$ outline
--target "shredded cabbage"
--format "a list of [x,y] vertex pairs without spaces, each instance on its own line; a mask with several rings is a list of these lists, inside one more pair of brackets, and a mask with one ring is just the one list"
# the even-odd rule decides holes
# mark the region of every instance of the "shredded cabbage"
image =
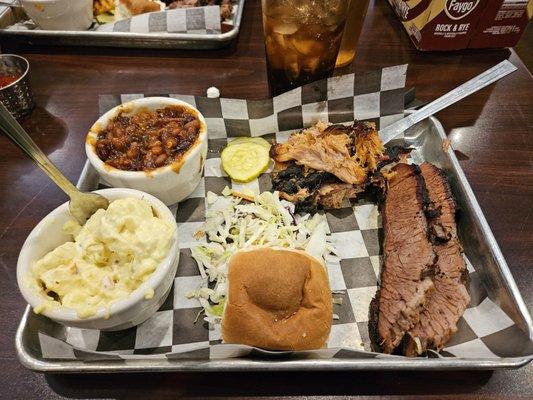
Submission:
[[231,196],[231,189],[226,187],[222,192],[224,196],[218,196],[211,192],[207,192],[208,207],[204,229],[208,242],[191,248],[192,257],[196,260],[200,274],[204,280],[204,286],[185,295],[189,298],[197,298],[205,312],[204,320],[213,324],[219,322],[223,312],[227,291],[227,275],[228,261],[232,254],[238,250],[255,246],[281,247],[304,250],[316,258],[322,260],[332,258],[334,250],[329,240],[327,222],[325,216],[317,213],[312,218],[309,214],[301,215],[294,215],[294,204],[279,198],[279,192],[264,192],[254,197],[254,203],[243,203],[241,198]]

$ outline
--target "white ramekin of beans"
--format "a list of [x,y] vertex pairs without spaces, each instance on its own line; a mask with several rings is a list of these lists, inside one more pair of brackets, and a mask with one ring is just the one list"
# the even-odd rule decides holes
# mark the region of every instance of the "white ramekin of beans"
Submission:
[[207,153],[207,126],[204,118],[198,110],[187,103],[177,99],[165,97],[148,97],[134,100],[117,106],[100,117],[89,130],[86,140],[86,151],[89,161],[99,174],[104,182],[113,187],[122,187],[136,189],[152,194],[168,205],[181,201],[192,193],[200,181]]

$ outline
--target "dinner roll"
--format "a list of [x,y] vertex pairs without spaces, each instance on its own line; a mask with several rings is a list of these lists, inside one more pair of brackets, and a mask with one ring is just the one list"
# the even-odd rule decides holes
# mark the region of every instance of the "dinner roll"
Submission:
[[328,338],[332,321],[332,299],[327,274],[324,265],[303,251],[274,248],[256,248],[258,249],[240,251],[234,254],[230,260],[228,270],[228,295],[222,320],[222,337],[225,343],[243,344],[271,350],[301,350],[316,349],[324,347]]

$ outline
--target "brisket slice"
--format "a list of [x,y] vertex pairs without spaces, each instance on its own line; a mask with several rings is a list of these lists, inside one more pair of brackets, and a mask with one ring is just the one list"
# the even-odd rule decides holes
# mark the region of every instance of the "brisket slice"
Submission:
[[425,163],[420,166],[430,200],[429,228],[434,244],[433,248],[438,257],[437,264],[437,271],[433,279],[435,286],[435,291],[421,315],[419,322],[408,332],[404,353],[408,356],[415,356],[423,353],[428,349],[440,350],[457,330],[457,323],[470,301],[466,286],[466,279],[467,275],[465,262],[461,254],[461,246],[458,241],[455,217],[456,206],[447,180],[442,170],[431,164]]
[[382,206],[382,216],[384,232],[384,259],[379,290],[371,304],[369,328],[374,350],[392,354],[400,344],[405,334],[413,328],[419,321],[420,314],[434,291],[432,276],[434,272],[435,254],[429,238],[427,220],[424,212],[427,204],[427,196],[423,179],[416,165],[398,164],[392,170],[394,174],[390,180],[386,198]]

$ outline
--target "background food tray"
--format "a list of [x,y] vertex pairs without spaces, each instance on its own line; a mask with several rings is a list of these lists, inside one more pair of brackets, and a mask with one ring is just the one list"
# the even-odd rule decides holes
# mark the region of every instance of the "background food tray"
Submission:
[[8,30],[7,28],[25,18],[23,12],[19,11],[14,12],[8,7],[0,6],[0,41],[5,40],[11,43],[27,43],[40,45],[100,46],[134,48],[161,48],[184,49],[207,49],[220,48],[228,45],[239,33],[245,0],[236,0],[234,4],[236,10],[232,17],[232,25],[229,31],[217,34],[175,33],[167,33],[163,34],[151,33],[109,32],[89,31],[35,30]]
[[[270,354],[263,354],[258,358],[234,358],[215,360],[145,358],[141,359],[99,360],[88,361],[43,359],[36,350],[39,345],[35,342],[38,317],[27,307],[16,335],[16,347],[21,362],[30,369],[46,372],[109,372],[142,371],[208,371],[239,370],[297,370],[420,369],[479,369],[516,368],[525,365],[533,359],[532,355],[516,357],[484,358],[421,358],[411,359],[400,357],[376,357],[369,352],[368,358],[339,357],[331,358],[311,358],[305,357],[288,359]],[[518,328],[525,332],[527,337],[533,338],[531,319],[510,272],[462,170],[452,150],[444,151],[443,146],[446,136],[442,127],[438,120],[432,117],[411,128],[405,135],[404,141],[416,149],[413,156],[415,162],[429,161],[444,169],[448,176],[461,213],[458,223],[460,236],[466,253],[473,264],[490,299],[504,310]],[[86,164],[77,186],[84,190],[92,190],[98,186],[98,177],[94,169]]]

